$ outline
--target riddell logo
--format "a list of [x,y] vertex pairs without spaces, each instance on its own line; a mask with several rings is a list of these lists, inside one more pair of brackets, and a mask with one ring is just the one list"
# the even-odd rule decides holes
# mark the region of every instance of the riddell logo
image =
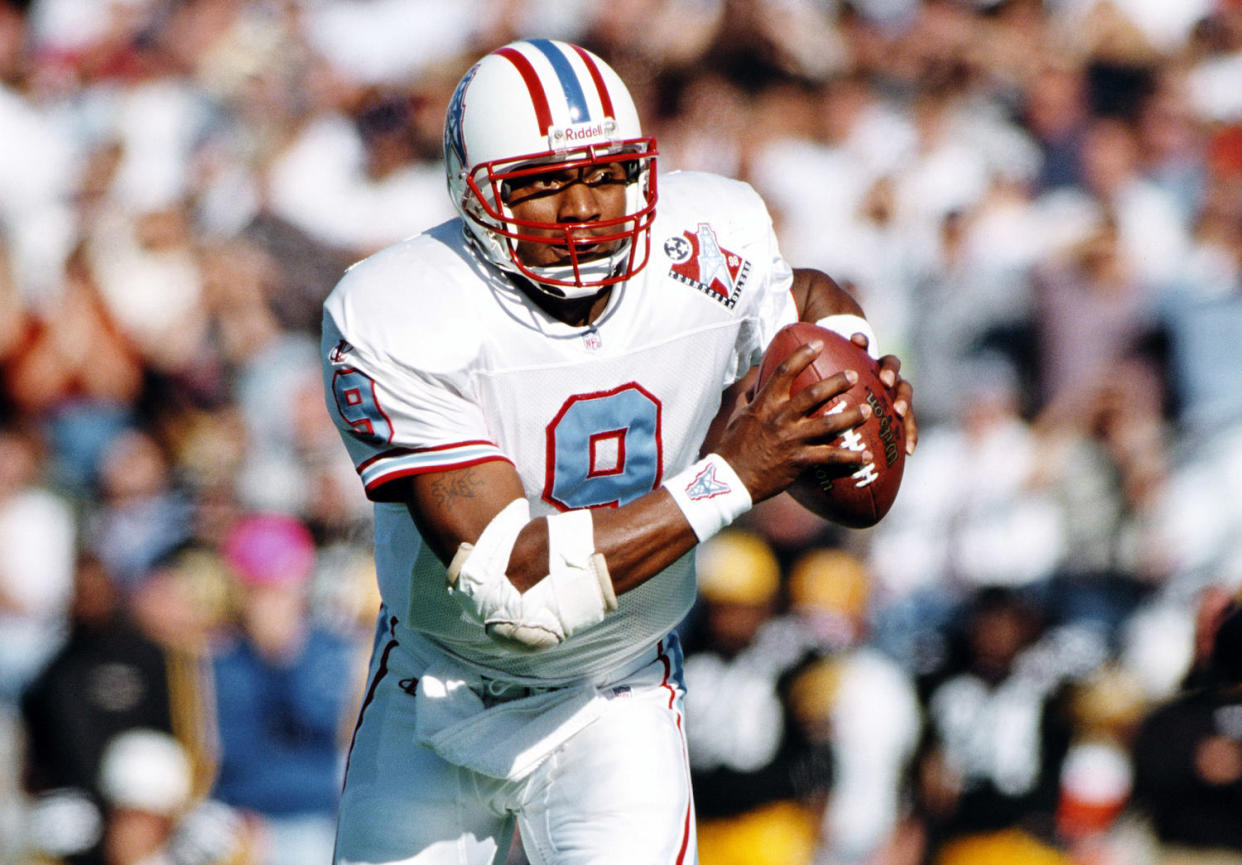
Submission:
[[612,137],[616,127],[615,120],[608,118],[602,122],[582,124],[576,126],[560,127],[554,128],[549,131],[549,139],[553,149],[562,148],[570,144],[597,140]]
[[584,140],[597,137],[603,135],[603,124],[595,124],[584,128],[567,128],[564,133],[566,140],[575,141]]

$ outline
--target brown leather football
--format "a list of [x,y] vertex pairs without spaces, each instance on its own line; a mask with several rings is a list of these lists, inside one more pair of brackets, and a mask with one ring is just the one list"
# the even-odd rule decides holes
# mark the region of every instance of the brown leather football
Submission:
[[765,352],[758,371],[756,387],[762,387],[782,361],[800,347],[815,339],[823,341],[824,350],[793,382],[790,393],[796,393],[814,382],[831,376],[845,369],[855,369],[860,378],[848,391],[821,407],[819,413],[831,413],[865,402],[871,406],[872,417],[839,437],[833,444],[857,451],[870,449],[874,461],[859,467],[844,467],[828,464],[814,466],[803,473],[788,490],[794,499],[817,515],[851,528],[867,528],[878,522],[891,508],[900,487],[905,461],[905,425],[893,409],[890,391],[880,380],[878,365],[867,353],[845,337],[809,322],[796,322],[779,330]]

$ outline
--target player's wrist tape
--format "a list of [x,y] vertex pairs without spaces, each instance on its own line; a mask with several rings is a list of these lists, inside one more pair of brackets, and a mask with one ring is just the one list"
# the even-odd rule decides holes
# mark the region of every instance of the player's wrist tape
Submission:
[[749,491],[726,460],[718,454],[713,453],[664,481],[663,486],[667,489],[693,529],[700,542],[707,540],[753,506]]
[[526,648],[544,648],[557,645],[576,632],[597,623],[618,605],[604,556],[594,549],[593,522],[590,510],[572,511],[547,517],[549,561],[549,574],[524,593],[519,593],[507,576],[508,562],[518,535],[530,519],[529,505],[525,499],[515,499],[492,519],[474,544],[461,544],[446,573],[450,592],[472,621],[482,624],[487,633],[496,639]]
[[833,314],[820,319],[815,322],[817,326],[830,330],[849,339],[856,333],[862,333],[868,338],[867,352],[872,358],[878,360],[879,354],[877,343],[873,329],[867,320],[858,315],[850,314]]
[[[508,620],[519,620],[522,616],[521,595],[507,577],[508,562],[518,535],[530,520],[529,503],[523,498],[517,498],[496,514],[473,544],[462,542],[448,568],[446,576],[450,592],[469,619],[487,628],[487,621],[498,617]],[[547,622],[529,622],[522,641],[529,646],[555,645],[560,642],[560,635]]]
[[[591,510],[581,509],[547,516],[549,570],[547,576],[522,594],[522,615],[542,620],[549,616],[559,625],[561,639],[602,621],[607,613],[617,609],[617,601],[604,556],[595,550]],[[498,635],[508,636],[509,627],[497,620],[488,623]]]

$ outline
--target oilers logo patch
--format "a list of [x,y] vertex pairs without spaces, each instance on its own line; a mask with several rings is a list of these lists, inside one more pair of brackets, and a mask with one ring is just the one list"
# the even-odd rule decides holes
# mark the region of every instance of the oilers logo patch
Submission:
[[670,277],[695,288],[731,308],[735,305],[749,274],[750,262],[731,252],[721,248],[713,231],[707,223],[700,223],[696,229],[668,238],[664,244],[664,251],[671,262]]
[[730,493],[732,489],[728,484],[719,480],[716,475],[716,469],[714,465],[709,464],[700,471],[692,480],[685,490],[688,497],[691,501],[700,501],[713,498],[717,496]]

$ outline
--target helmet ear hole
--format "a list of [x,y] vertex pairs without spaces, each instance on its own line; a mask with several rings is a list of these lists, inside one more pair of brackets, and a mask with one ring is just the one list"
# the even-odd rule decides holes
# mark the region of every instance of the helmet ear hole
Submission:
[[[545,38],[513,42],[485,56],[462,77],[451,99],[445,123],[445,162],[450,196],[476,249],[496,268],[521,275],[559,297],[585,297],[598,293],[602,287],[630,279],[645,266],[656,199],[654,169],[657,152],[654,139],[643,135],[633,100],[620,78],[602,59],[578,46]],[[515,218],[509,206],[515,189],[514,174],[520,167],[527,176],[533,165],[585,169],[591,166],[623,164],[626,184],[625,211],[621,216],[584,223],[597,247],[613,246],[609,255],[578,255],[570,238],[573,224],[531,222]],[[568,264],[551,267],[527,266],[516,253],[519,242],[571,245]]]

